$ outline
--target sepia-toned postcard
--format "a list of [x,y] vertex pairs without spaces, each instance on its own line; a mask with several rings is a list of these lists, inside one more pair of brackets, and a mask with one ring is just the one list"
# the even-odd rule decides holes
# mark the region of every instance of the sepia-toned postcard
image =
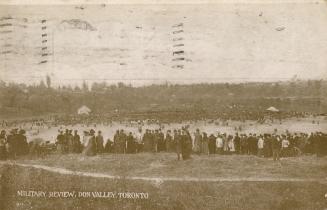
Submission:
[[221,209],[327,210],[327,0],[134,0],[111,1],[95,0],[0,0],[0,210],[66,210],[144,209],[149,210],[174,209],[178,210]]

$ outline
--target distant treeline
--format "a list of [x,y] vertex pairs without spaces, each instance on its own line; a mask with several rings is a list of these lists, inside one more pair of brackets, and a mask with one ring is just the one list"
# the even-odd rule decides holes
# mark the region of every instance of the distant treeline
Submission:
[[51,86],[51,78],[47,77],[45,82],[41,81],[38,85],[30,85],[0,82],[0,114],[2,117],[19,116],[30,116],[52,114],[56,113],[65,114],[75,114],[78,108],[85,104],[96,114],[121,113],[151,113],[170,112],[187,113],[201,115],[207,115],[211,113],[215,113],[228,112],[228,110],[249,111],[263,111],[271,105],[283,111],[309,112],[319,114],[327,112],[327,81],[323,80],[316,80],[262,83],[258,82],[237,84],[231,83],[176,85],[169,84],[134,87],[120,83],[113,85],[108,85],[105,83],[96,83],[88,84],[84,82],[82,87],[61,86],[55,88]]

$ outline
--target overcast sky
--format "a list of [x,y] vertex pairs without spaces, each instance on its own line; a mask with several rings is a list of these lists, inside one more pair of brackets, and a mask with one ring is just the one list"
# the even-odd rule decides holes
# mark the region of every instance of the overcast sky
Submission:
[[[269,3],[261,4],[255,3],[247,4],[241,3],[158,5],[86,5],[0,6],[0,46],[0,80],[32,83],[38,81],[48,73],[55,84],[80,84],[82,80],[99,81],[104,80],[109,83],[121,81],[135,85],[169,82],[176,83],[217,82],[270,81],[288,80],[296,76],[300,79],[327,79],[327,5],[324,1],[316,1],[312,3]],[[179,56],[173,55],[173,51],[178,51],[174,44],[184,44],[179,49],[185,52]],[[183,22],[183,26],[177,29],[172,26]],[[173,30],[183,30],[182,34],[173,34]],[[173,38],[183,38],[182,42],[174,42]],[[176,65],[182,65],[183,69],[171,67]],[[173,61],[174,58],[185,58],[181,61]],[[10,15],[13,19],[3,20]],[[39,63],[47,59],[45,64]],[[13,24],[6,27],[6,23]],[[47,28],[42,30],[42,25]],[[46,20],[45,24],[40,22]]]

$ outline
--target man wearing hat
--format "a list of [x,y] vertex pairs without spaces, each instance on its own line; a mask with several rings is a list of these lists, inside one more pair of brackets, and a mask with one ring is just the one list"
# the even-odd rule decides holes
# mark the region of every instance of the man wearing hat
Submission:
[[0,134],[0,160],[6,160],[7,156],[6,145],[7,141],[6,143],[6,131],[4,130],[2,130]]
[[179,161],[182,153],[182,136],[180,128],[179,130],[174,133],[174,137],[175,149],[177,156],[177,158]]
[[281,147],[281,142],[279,138],[279,137],[274,134],[273,133],[271,140],[272,151],[273,155],[273,159],[274,161],[279,160],[280,153]]
[[234,141],[235,149],[237,154],[240,154],[240,138],[237,132],[236,133],[233,140]]
[[213,142],[215,138],[213,135],[213,133],[210,138],[212,142],[211,145],[212,143],[211,148],[212,146],[211,150],[211,154],[214,154],[214,149],[216,148],[216,153],[221,155],[222,153],[223,155],[223,145],[224,145],[222,136],[219,133],[218,135],[215,141],[216,141],[216,147],[215,146],[213,143],[215,142]]
[[164,134],[160,128],[159,128],[157,136],[157,152],[165,151],[166,149],[166,145],[165,141]]
[[126,135],[124,130],[122,129],[121,128],[119,135],[119,148],[118,153],[126,153],[126,147],[127,135]]
[[62,130],[59,130],[59,134],[57,136],[56,143],[57,147],[57,151],[61,154],[64,154],[65,150],[64,146],[65,138],[65,137]]
[[17,135],[16,138],[17,142],[17,146],[16,151],[17,149],[17,155],[24,155],[28,154],[28,146],[27,139],[25,135],[25,130],[21,129]]
[[103,145],[104,141],[103,139],[102,132],[100,131],[98,131],[98,135],[96,137],[96,149],[97,153],[103,153],[104,148]]
[[135,134],[136,144],[136,152],[138,153],[142,151],[143,149],[142,133],[142,128],[138,128],[138,132]]
[[258,151],[257,155],[260,157],[262,157],[264,153],[263,154],[264,148],[264,139],[262,135],[260,133],[259,138],[257,143]]
[[135,146],[135,142],[134,138],[131,131],[130,133],[129,131],[129,133],[126,140],[127,144],[126,151],[126,153],[133,154],[131,153],[135,153],[136,149]]
[[73,140],[74,148],[74,152],[76,153],[80,153],[82,149],[82,147],[80,139],[80,135],[79,135],[77,130],[75,130],[74,133]]
[[94,137],[95,132],[92,128],[89,133],[90,134],[87,146],[86,147],[83,152],[84,155],[89,156],[95,156],[96,154],[96,144],[95,135]]
[[155,133],[153,137],[152,147],[153,145],[152,150],[154,153],[158,152],[158,144],[160,137],[159,130],[157,129],[156,128]]
[[197,128],[195,133],[194,136],[194,141],[192,143],[192,148],[194,153],[199,154],[200,154],[201,150],[202,135],[201,134],[199,129]]
[[146,129],[146,131],[144,135],[143,134],[142,142],[144,143],[144,147],[143,148],[145,152],[151,152],[152,148],[151,143],[151,134],[149,129]]
[[10,135],[7,136],[8,150],[8,156],[13,159],[15,159],[17,155],[17,130],[19,129],[13,129],[10,131]]
[[73,153],[74,151],[74,145],[75,147],[74,142],[74,137],[72,133],[72,130],[68,130],[68,133],[66,137],[67,139],[67,145],[68,151],[69,153]]
[[173,138],[171,134],[171,130],[168,130],[166,134],[165,140],[166,146],[166,151],[169,152],[173,152],[174,150]]
[[184,129],[182,132],[182,149],[181,151],[183,160],[185,160],[190,159],[192,148],[192,139],[190,134],[187,129]]

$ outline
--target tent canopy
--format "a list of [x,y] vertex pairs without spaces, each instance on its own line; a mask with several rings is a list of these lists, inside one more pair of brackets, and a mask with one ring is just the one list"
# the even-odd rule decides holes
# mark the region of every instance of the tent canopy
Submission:
[[91,111],[91,109],[84,105],[80,107],[77,111],[78,114],[81,115],[85,114],[88,115]]
[[265,110],[273,112],[278,112],[280,111],[276,108],[271,106],[272,107],[270,107]]

